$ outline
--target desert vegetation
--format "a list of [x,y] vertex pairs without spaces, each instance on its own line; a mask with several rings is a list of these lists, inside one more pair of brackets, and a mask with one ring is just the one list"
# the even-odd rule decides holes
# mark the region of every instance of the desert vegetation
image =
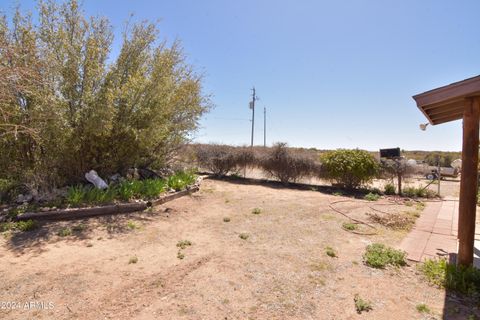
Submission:
[[[352,318],[365,312],[375,318],[433,316],[446,315],[448,293],[453,291],[459,317],[479,313],[480,275],[478,269],[458,267],[443,259],[407,264],[407,253],[395,248],[422,215],[428,199],[436,194],[420,184],[402,186],[402,180],[416,173],[405,159],[379,159],[375,152],[358,149],[321,150],[291,147],[281,141],[269,147],[239,147],[217,144],[194,144],[190,141],[202,117],[213,105],[204,90],[202,77],[188,61],[180,42],[162,39],[157,23],[126,21],[117,54],[113,56],[114,31],[108,18],[86,16],[78,0],[38,0],[37,13],[30,15],[17,8],[11,18],[0,16],[0,235],[0,255],[7,263],[1,264],[3,300],[14,301],[50,300],[56,307],[48,310],[10,309],[4,318],[83,318],[147,319],[206,318],[266,319],[270,318],[321,319],[327,316]],[[427,164],[449,166],[459,154],[437,152],[429,154],[416,151],[403,153]],[[50,219],[50,214],[67,213],[133,207],[116,215],[102,214]]]
[[189,135],[197,128],[198,119],[211,107],[208,97],[202,93],[202,79],[192,66],[186,63],[181,44],[177,41],[170,44],[158,37],[158,27],[154,22],[129,23],[123,31],[119,54],[113,59],[110,55],[113,38],[113,30],[108,19],[101,17],[87,18],[77,0],[71,0],[61,4],[48,0],[38,2],[38,23],[33,23],[31,15],[25,14],[18,7],[10,22],[5,15],[0,17],[0,130],[0,189],[6,189],[6,185],[20,185],[40,191],[84,182],[84,174],[93,168],[104,178],[117,173],[125,176],[129,168],[163,169],[171,163],[174,153],[189,139]]
[[[318,179],[331,182],[336,187],[348,190],[365,189],[373,194],[365,198],[374,200],[380,194],[393,195],[400,191],[407,197],[419,198],[426,197],[430,198],[435,196],[434,192],[424,187],[416,186],[406,186],[402,189],[402,179],[412,176],[416,171],[404,161],[384,160],[378,161],[371,152],[357,149],[350,150],[342,149],[328,151],[308,150],[289,147],[286,143],[277,143],[270,147],[265,148],[257,147],[238,147],[215,144],[194,144],[183,150],[183,157],[189,159],[190,163],[194,163],[196,167],[211,173],[218,177],[227,176],[241,177],[246,169],[259,170],[266,178],[278,181],[285,185],[298,182],[307,179]],[[386,182],[384,189],[371,188],[370,183],[375,179],[380,179]],[[398,188],[393,184],[397,182]]]

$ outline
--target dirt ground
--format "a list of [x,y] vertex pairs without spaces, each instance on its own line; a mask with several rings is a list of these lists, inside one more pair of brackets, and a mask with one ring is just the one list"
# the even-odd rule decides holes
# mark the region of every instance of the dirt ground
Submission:
[[[295,190],[265,185],[251,185],[233,182],[205,180],[199,193],[173,201],[148,212],[112,217],[92,218],[87,220],[45,224],[35,231],[5,235],[1,240],[0,254],[1,300],[0,318],[7,319],[279,319],[463,319],[472,312],[454,300],[446,299],[445,291],[428,285],[418,272],[414,264],[398,269],[376,270],[364,265],[361,257],[370,242],[380,242],[394,246],[405,236],[405,232],[395,232],[378,227],[378,234],[371,236],[354,234],[342,229],[342,223],[349,220],[329,207],[332,202],[349,198],[312,191]],[[338,202],[335,207],[365,221],[370,204],[361,200]],[[373,310],[358,315],[355,309],[354,298],[356,294],[372,303]],[[415,307],[424,302],[431,310],[430,314],[419,313]],[[400,211],[413,208],[399,205],[385,205],[384,209]],[[325,252],[328,245],[339,254],[336,258],[329,257]],[[176,243],[187,239],[192,245],[180,250]],[[64,227],[73,230],[71,235],[57,235]],[[253,208],[261,208],[260,214],[252,214]]]

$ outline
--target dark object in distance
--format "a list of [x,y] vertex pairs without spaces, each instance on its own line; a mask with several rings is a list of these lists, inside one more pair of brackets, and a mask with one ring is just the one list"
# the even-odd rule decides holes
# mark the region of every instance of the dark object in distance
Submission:
[[400,148],[390,148],[388,149],[380,149],[380,157],[383,158],[393,158],[400,157]]

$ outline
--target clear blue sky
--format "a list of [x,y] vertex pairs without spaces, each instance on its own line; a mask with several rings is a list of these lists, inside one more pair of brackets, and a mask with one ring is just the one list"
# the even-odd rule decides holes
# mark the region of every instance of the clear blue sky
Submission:
[[[344,1],[202,0],[143,1],[139,0],[84,0],[84,7],[88,15],[100,14],[110,19],[117,36],[114,53],[118,52],[119,37],[124,21],[134,12],[136,20],[160,20],[161,35],[170,40],[180,38],[190,62],[205,75],[205,93],[212,94],[212,101],[217,107],[202,119],[201,127],[196,136],[197,141],[236,144],[250,144],[250,111],[248,107],[251,86],[255,85],[260,100],[256,106],[268,109],[267,142],[285,141],[292,146],[315,147],[324,149],[345,148],[359,148],[374,150],[384,147],[399,147],[410,150],[461,150],[461,121],[430,127],[424,132],[419,130],[419,124],[426,121],[410,96],[430,89],[476,75],[480,73],[480,1],[405,0],[401,1]],[[256,144],[263,143],[263,115],[258,111],[255,140]],[[16,2],[9,0],[0,0],[4,11],[10,11]],[[33,9],[34,1],[18,0],[23,8]]]

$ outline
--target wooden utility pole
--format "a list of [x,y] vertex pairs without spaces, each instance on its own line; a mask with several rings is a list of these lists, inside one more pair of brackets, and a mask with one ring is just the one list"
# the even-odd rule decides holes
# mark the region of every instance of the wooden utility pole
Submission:
[[459,265],[468,266],[473,263],[475,227],[478,180],[477,174],[478,166],[479,138],[480,97],[466,98],[463,119],[463,136],[462,159],[462,167],[460,189],[458,232],[459,244],[458,257],[457,261]]
[[264,147],[266,147],[266,107],[264,107]]
[[256,95],[255,92],[255,87],[253,87],[252,90],[252,100],[250,104],[250,108],[252,109],[252,120],[251,137],[251,147],[253,147],[254,139],[254,126],[255,108]]

